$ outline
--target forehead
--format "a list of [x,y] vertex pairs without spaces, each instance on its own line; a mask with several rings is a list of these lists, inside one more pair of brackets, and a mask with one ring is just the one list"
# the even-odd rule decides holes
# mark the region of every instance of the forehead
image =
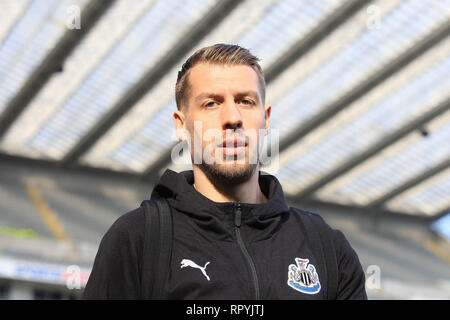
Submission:
[[258,76],[254,70],[250,66],[244,65],[228,65],[205,63],[199,63],[190,70],[189,79],[189,83],[191,91],[191,98],[205,91],[219,93],[224,90],[239,91],[249,91],[251,90],[259,92],[259,81]]

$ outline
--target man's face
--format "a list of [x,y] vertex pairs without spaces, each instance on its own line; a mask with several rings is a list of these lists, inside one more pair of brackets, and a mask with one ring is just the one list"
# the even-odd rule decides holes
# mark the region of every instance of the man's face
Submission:
[[204,63],[199,63],[190,70],[188,78],[190,88],[186,106],[184,112],[176,111],[174,117],[177,129],[186,129],[189,133],[187,139],[189,143],[193,164],[199,166],[210,178],[217,179],[230,184],[243,182],[251,178],[257,167],[263,137],[269,128],[270,106],[264,107],[262,100],[257,73],[251,67],[244,65],[224,65]]

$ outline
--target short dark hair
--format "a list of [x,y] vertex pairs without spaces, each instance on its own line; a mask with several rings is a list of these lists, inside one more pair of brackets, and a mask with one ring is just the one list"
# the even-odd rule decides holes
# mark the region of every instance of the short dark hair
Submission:
[[265,82],[263,70],[259,64],[259,58],[251,54],[249,50],[240,46],[220,43],[197,50],[197,51],[186,60],[178,74],[175,90],[176,102],[178,110],[186,103],[189,90],[189,85],[188,80],[189,70],[197,64],[204,62],[216,64],[233,65],[248,65],[255,71],[258,76],[262,99],[263,104],[265,100]]

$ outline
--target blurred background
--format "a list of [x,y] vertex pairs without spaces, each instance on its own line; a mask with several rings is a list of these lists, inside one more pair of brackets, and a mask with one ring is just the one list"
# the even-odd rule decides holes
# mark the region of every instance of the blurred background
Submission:
[[321,214],[330,225],[343,231],[358,254],[366,274],[366,289],[370,299],[450,299],[450,40],[450,0],[115,0],[0,0],[0,299],[79,299],[89,275],[100,240],[111,224],[121,215],[139,206],[142,200],[149,198],[154,183],[166,168],[178,171],[190,169],[190,165],[174,164],[169,154],[176,142],[172,114],[175,109],[174,90],[177,73],[185,59],[201,47],[218,43],[233,43],[249,48],[261,61],[267,84],[267,103],[272,105],[270,141],[279,137],[278,150],[268,148],[273,160],[261,169],[279,178],[291,205]]

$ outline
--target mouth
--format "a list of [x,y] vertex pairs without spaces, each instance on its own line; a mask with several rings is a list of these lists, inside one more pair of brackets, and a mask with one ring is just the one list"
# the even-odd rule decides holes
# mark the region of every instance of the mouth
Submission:
[[237,156],[245,152],[245,150],[248,144],[247,143],[244,139],[234,138],[230,138],[225,140],[220,144],[218,146],[221,152],[222,151],[224,155],[229,156]]

